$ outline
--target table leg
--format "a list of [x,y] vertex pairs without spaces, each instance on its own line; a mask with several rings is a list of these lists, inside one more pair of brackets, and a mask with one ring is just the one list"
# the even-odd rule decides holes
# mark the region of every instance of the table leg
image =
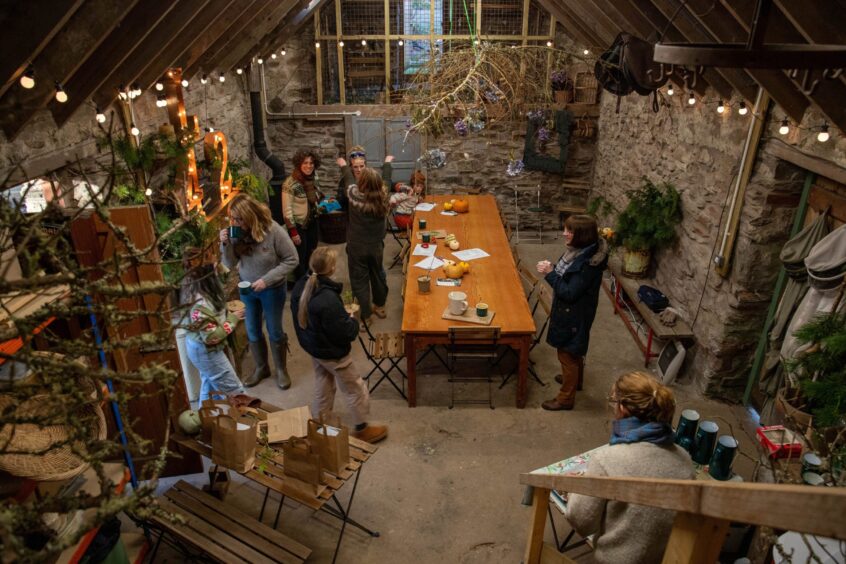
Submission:
[[284,503],[285,497],[284,495],[281,495],[277,512],[275,517],[274,524],[273,528],[276,529],[278,528],[278,524],[282,508]]
[[529,352],[531,336],[526,336],[520,340],[517,389],[516,404],[518,408],[524,408],[527,400],[527,382],[529,363]]
[[649,327],[647,335],[647,341],[645,353],[645,367],[648,368],[652,356],[651,349],[653,338],[653,331],[651,327]]
[[369,533],[372,537],[376,537],[380,536],[378,532],[372,531],[350,519],[349,515],[356,491],[361,472],[361,467],[359,467],[356,476],[348,504],[345,511],[334,494],[332,498],[338,507],[339,514],[324,505],[323,509],[330,513],[340,517],[343,521],[342,527],[339,536],[333,558],[333,564],[336,562],[338,554],[347,523],[349,523]]
[[408,333],[405,336],[405,350],[407,366],[408,392],[408,407],[416,407],[416,359],[416,344],[414,336]]
[[612,281],[613,279],[615,289],[613,306],[614,314],[617,315],[620,301],[621,286],[619,282],[616,277],[612,276]]

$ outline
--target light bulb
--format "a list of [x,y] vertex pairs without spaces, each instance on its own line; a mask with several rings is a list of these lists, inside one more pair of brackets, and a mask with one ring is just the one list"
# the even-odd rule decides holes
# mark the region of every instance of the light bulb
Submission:
[[674,89],[672,85],[669,85],[667,90],[667,94],[670,96],[673,96],[674,94]]
[[402,46],[404,45],[404,41],[403,40],[399,40],[398,42],[398,46]]
[[199,199],[199,194],[195,192],[192,197],[194,201]]
[[817,136],[817,140],[820,142],[825,142],[829,140],[830,136],[828,129],[828,123],[822,125],[820,131]]
[[257,62],[259,65],[263,65],[264,61],[265,60],[261,57],[259,57],[257,58]]
[[222,83],[226,82],[225,81],[225,77],[223,73],[222,72],[219,76],[219,81]]
[[551,40],[546,42],[547,47],[551,47],[550,48],[553,46],[553,42]]
[[205,85],[208,81],[208,77],[205,73],[201,78],[201,84]]
[[725,109],[725,106],[723,100],[719,100],[718,105],[716,111],[720,114],[724,113]]
[[132,135],[136,136],[140,135],[140,131],[134,123],[131,123],[131,126],[130,131]]
[[473,45],[479,45],[480,43],[481,42],[477,39],[475,39],[473,43],[475,44]]
[[319,42],[315,42],[315,48],[320,48],[320,42],[318,41]]
[[63,103],[67,102],[68,98],[67,94],[60,83],[56,82],[56,87],[55,98],[59,103]]
[[362,39],[361,41],[361,45],[364,46],[368,45],[367,44],[367,40],[366,39]]
[[145,195],[148,197],[152,195],[152,190],[151,188],[147,188],[145,191]]
[[271,59],[274,59],[274,61],[277,57],[276,53],[275,52],[271,54]]
[[688,104],[691,105],[695,105],[696,101],[694,94],[691,92],[688,99]]
[[188,80],[183,78],[181,82],[182,87],[186,88],[189,86],[189,82]]
[[159,107],[164,107],[168,104],[164,95],[159,95],[158,97],[157,95],[156,106]]
[[29,66],[23,74],[20,79],[20,84],[23,88],[28,89],[34,88],[35,84],[35,75],[33,67]]
[[138,83],[134,83],[132,86],[132,92],[134,96],[132,97],[137,97],[141,95],[142,91]]
[[287,52],[286,51],[284,48],[282,50],[281,48],[280,54],[283,56],[285,56]]
[[158,91],[163,91],[164,87],[164,85],[160,82],[156,82],[155,85],[155,89]]
[[778,131],[781,135],[785,135],[789,133],[789,123],[787,118],[785,117],[782,121]]
[[343,40],[340,40],[338,44],[340,48],[341,47],[344,47],[345,44]]
[[206,131],[210,133],[214,132],[214,128],[213,127],[209,127],[205,129],[207,130]]
[[106,117],[104,113],[101,111],[99,107],[97,107],[95,116],[98,123],[103,123],[106,121]]
[[127,100],[128,98],[128,92],[125,88],[124,85],[120,85],[119,87],[118,85],[118,95],[121,100]]
[[584,55],[589,55],[590,53],[591,52],[587,49],[584,49],[583,52]]
[[738,110],[739,115],[745,115],[748,113],[748,109],[746,106],[745,102],[741,101]]
[[241,68],[237,68],[236,70],[236,74],[241,75],[243,73],[243,69]]

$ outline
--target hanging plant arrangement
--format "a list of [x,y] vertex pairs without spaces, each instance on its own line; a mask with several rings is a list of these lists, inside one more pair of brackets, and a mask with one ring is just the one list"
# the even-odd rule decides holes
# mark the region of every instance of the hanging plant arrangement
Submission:
[[[523,160],[526,169],[552,173],[563,174],[567,161],[572,114],[565,110],[558,110],[547,120],[545,111],[536,111],[528,113],[526,137]],[[558,156],[544,154],[545,147],[551,140],[553,136],[557,134]]]

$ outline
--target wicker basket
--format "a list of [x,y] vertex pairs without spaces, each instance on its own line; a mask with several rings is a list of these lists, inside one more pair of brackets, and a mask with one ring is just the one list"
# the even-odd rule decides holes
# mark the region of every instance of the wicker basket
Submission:
[[[42,426],[28,423],[20,424],[8,424],[0,428],[0,445],[4,454],[0,454],[0,469],[13,475],[41,481],[48,481],[69,479],[85,471],[90,466],[74,454],[70,445],[65,444],[69,438],[67,426],[57,422],[57,424]],[[12,417],[18,418],[33,417],[44,417],[57,412],[57,397],[38,393],[18,405],[12,413]],[[72,415],[77,418],[86,418],[92,427],[91,435],[99,440],[105,439],[107,431],[105,416],[99,404],[95,400],[81,405]],[[0,398],[0,413],[15,402],[15,398],[3,394]]]
[[320,240],[327,244],[341,244],[346,242],[347,212],[336,212],[325,213],[318,216],[319,234]]

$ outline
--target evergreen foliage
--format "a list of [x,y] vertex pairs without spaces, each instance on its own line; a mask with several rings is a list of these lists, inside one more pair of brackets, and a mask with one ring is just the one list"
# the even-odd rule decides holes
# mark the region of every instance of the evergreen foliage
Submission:
[[682,219],[680,194],[672,184],[666,182],[658,185],[643,176],[643,184],[640,188],[626,192],[629,201],[626,207],[618,217],[615,233],[615,243],[621,245],[630,251],[652,251],[669,246],[677,239],[675,229]]

